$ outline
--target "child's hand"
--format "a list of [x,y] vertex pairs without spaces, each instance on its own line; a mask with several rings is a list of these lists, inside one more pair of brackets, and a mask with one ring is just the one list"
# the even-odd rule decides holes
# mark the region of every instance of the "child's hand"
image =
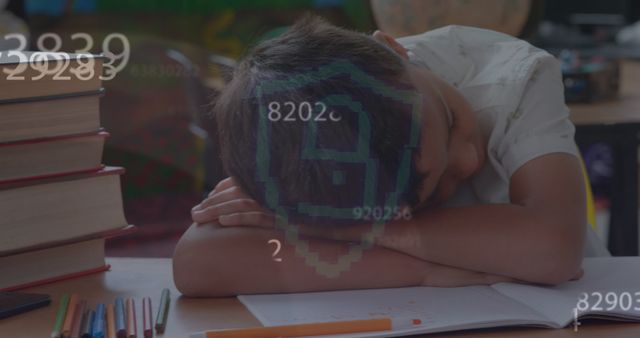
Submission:
[[230,176],[220,182],[203,202],[193,208],[191,212],[193,221],[199,224],[202,224],[217,221],[220,225],[227,226],[247,226],[270,227],[274,227],[274,218],[273,214],[266,210],[255,201],[248,196]]
[[[198,224],[202,224],[214,222],[222,226],[244,226],[268,228],[275,228],[275,215],[264,208],[257,202],[248,196],[239,186],[231,176],[221,181],[214,189],[207,198],[193,208],[191,212],[193,221]],[[300,233],[307,236],[344,241],[359,241],[362,232],[368,230],[368,227],[364,228],[358,227],[350,227],[343,229],[332,227],[322,227],[302,225],[296,225]]]
[[[198,224],[202,224],[214,222],[222,226],[245,226],[275,229],[275,215],[264,208],[257,202],[247,195],[231,177],[221,180],[205,200],[193,208],[191,212],[193,221]],[[371,225],[354,225],[345,227],[325,226],[327,227],[299,224],[295,224],[300,234],[311,237],[351,242],[361,242],[362,234],[370,231]]]
[[[221,181],[214,189],[205,200],[193,208],[191,212],[193,221],[198,224],[202,224],[214,222],[222,226],[246,226],[268,228],[275,228],[275,216],[252,199],[242,190],[231,176]],[[315,237],[336,239],[333,231],[329,231],[321,228],[298,225],[299,230],[302,234]]]
[[571,278],[571,281],[575,281],[579,280],[584,276],[584,272],[583,268],[580,268],[579,270],[573,278]]

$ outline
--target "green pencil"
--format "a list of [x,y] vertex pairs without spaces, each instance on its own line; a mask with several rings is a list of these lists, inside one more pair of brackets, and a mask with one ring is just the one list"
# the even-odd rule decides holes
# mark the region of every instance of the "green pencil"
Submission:
[[62,296],[56,317],[54,327],[50,337],[55,338],[59,338],[61,334],[62,327],[66,314],[69,301],[69,296],[70,295],[66,294]]
[[156,323],[155,325],[156,333],[164,333],[166,325],[169,308],[170,300],[170,294],[169,289],[164,288],[162,292],[161,298],[158,306],[158,310],[156,318]]

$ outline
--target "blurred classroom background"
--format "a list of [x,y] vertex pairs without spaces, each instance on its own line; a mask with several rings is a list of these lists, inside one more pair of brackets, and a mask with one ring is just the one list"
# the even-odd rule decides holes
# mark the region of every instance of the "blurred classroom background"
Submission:
[[[54,33],[62,37],[62,51],[74,52],[79,41],[68,38],[75,33],[87,33],[95,40],[92,52],[104,51],[104,38],[113,33],[122,33],[130,46],[115,42],[106,47],[127,64],[113,80],[105,81],[106,94],[101,100],[102,124],[111,134],[106,144],[104,162],[125,167],[127,171],[122,179],[126,217],[140,228],[136,234],[108,242],[108,256],[170,257],[177,240],[190,223],[190,210],[224,175],[217,157],[216,128],[208,114],[211,103],[224,85],[236,61],[254,43],[278,35],[305,12],[314,12],[341,26],[367,32],[380,29],[396,36],[415,34],[450,24],[460,24],[497,30],[525,39],[559,57],[563,66],[566,97],[577,129],[576,138],[581,150],[593,195],[594,224],[614,255],[638,255],[638,139],[640,132],[640,61],[640,2],[629,0],[451,0],[237,0],[231,1],[183,0],[0,0],[0,36],[10,33],[22,33],[29,37],[29,50],[38,50],[38,38]],[[6,42],[0,41],[0,50],[11,48]]]

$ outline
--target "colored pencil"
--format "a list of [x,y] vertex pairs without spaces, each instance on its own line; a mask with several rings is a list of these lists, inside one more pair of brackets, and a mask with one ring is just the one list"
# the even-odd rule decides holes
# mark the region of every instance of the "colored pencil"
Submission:
[[105,318],[105,304],[99,304],[96,306],[95,317],[92,326],[92,338],[104,338]]
[[115,316],[114,305],[112,304],[107,304],[106,308],[107,328],[106,333],[107,331],[106,337],[109,338],[116,338]]
[[126,330],[126,320],[125,313],[126,315],[124,304],[122,298],[116,298],[115,303],[115,314],[116,336],[119,338],[126,338],[127,331]]
[[82,300],[77,304],[74,312],[74,316],[71,330],[70,337],[74,338],[79,337],[82,324],[82,321],[85,310],[87,304],[86,300]]
[[86,320],[81,330],[82,334],[81,333],[81,338],[92,338],[92,328],[93,322],[95,318],[95,311],[88,309],[85,314]]
[[66,294],[61,297],[59,307],[56,316],[53,330],[51,334],[51,338],[59,338],[61,335],[62,326],[65,318],[68,306],[69,300],[69,295]]
[[135,313],[135,303],[133,299],[131,298],[127,298],[126,301],[127,323],[127,338],[136,338],[137,336],[136,316]]
[[157,334],[162,334],[165,330],[168,316],[170,301],[170,294],[169,289],[163,289],[159,305],[158,306],[158,312],[157,312],[155,328]]
[[279,326],[236,329],[230,329],[210,331],[200,333],[192,334],[190,338],[243,338],[247,337],[258,338],[293,337],[330,335],[379,331],[392,330],[392,320],[388,318],[381,319],[359,320],[303,324]]
[[153,336],[153,332],[152,313],[151,300],[149,297],[145,297],[144,299],[143,297],[143,332],[144,338],[152,338]]
[[64,322],[62,328],[62,338],[69,338],[71,333],[71,329],[73,322],[75,310],[77,305],[79,301],[79,294],[73,294],[70,299],[68,304],[67,311]]
[[81,321],[80,328],[78,335],[76,337],[72,337],[72,338],[76,338],[77,337],[82,338],[84,333],[85,329],[89,324],[87,324],[90,319],[89,317],[90,315],[90,309],[87,309],[87,306],[85,306],[85,310],[83,310]]

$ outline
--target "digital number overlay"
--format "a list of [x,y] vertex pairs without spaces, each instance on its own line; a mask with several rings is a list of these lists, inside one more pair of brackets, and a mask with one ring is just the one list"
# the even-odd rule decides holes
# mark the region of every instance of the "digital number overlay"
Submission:
[[[306,264],[313,267],[317,273],[329,278],[335,278],[350,269],[351,265],[360,260],[364,252],[372,248],[375,240],[383,234],[386,223],[392,220],[411,218],[410,209],[400,205],[401,194],[408,186],[413,152],[418,145],[421,125],[420,109],[421,97],[413,90],[399,89],[373,77],[349,61],[338,60],[301,74],[292,74],[285,79],[260,82],[256,87],[254,100],[260,102],[256,129],[255,160],[257,167],[256,179],[264,188],[265,206],[276,215],[276,227],[284,232],[286,241],[295,247],[295,254],[303,258]],[[303,137],[300,147],[302,159],[331,163],[336,167],[358,167],[362,190],[359,194],[357,207],[339,207],[332,203],[320,204],[313,201],[296,201],[288,204],[277,173],[271,172],[274,151],[278,151],[278,145],[272,145],[271,134],[292,125],[296,126],[295,132],[302,133]],[[353,82],[349,86],[373,95],[397,102],[408,108],[407,144],[399,158],[397,176],[390,179],[393,186],[381,196],[379,186],[381,172],[379,161],[371,151],[374,123],[364,103],[355,101],[350,95],[328,94],[315,100],[273,100],[279,93],[312,86],[318,81],[334,80],[338,78]],[[324,261],[317,252],[312,251],[307,240],[302,239],[294,219],[296,215],[332,220],[332,222],[366,220],[371,226],[371,230],[362,234],[360,241],[350,246],[348,251],[335,262]],[[335,141],[329,136],[320,137],[324,124],[345,123],[350,118],[357,126],[356,144],[345,144],[338,139],[332,146],[323,141]],[[343,172],[335,171],[332,180],[334,186],[345,191],[344,186],[346,178]]]
[[[268,119],[272,122],[276,122],[281,121],[285,122],[304,121],[324,122],[329,121],[337,122],[341,120],[341,117],[333,111],[327,112],[327,107],[325,103],[321,102],[314,102],[312,106],[311,102],[303,101],[298,104],[291,101],[287,101],[281,104],[277,101],[271,101],[268,106]],[[283,105],[287,112],[283,114],[280,110]]]
[[582,312],[601,312],[624,311],[640,311],[640,291],[632,292],[605,292],[596,291],[592,292],[585,292],[581,293],[573,310],[573,314],[574,318],[573,323],[574,331],[577,332],[580,325],[579,317]]
[[[18,46],[15,50],[0,51],[0,56],[7,61],[16,63],[15,68],[4,67],[3,72],[8,80],[38,80],[48,75],[53,75],[52,79],[58,81],[72,79],[72,76],[84,81],[89,80],[95,77],[94,69],[95,59],[89,53],[93,50],[95,42],[91,35],[82,32],[71,34],[68,41],[80,41],[84,46],[72,52],[78,55],[73,57],[67,52],[61,52],[63,45],[63,38],[58,34],[49,32],[41,35],[36,39],[36,45],[39,51],[31,53],[24,52],[27,48],[27,38],[21,34],[6,34],[2,38],[6,40],[17,40]],[[101,80],[112,80],[116,74],[125,68],[129,60],[130,52],[130,42],[122,33],[109,33],[101,42],[101,48],[100,52],[106,59],[102,66],[104,75],[99,75]],[[71,62],[73,58],[76,62]],[[30,68],[33,72],[28,72]]]

